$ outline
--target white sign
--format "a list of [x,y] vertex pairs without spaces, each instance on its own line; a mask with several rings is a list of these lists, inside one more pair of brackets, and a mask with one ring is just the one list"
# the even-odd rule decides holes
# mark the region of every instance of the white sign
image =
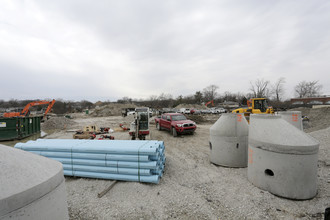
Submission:
[[6,127],[6,122],[0,122],[0,127]]

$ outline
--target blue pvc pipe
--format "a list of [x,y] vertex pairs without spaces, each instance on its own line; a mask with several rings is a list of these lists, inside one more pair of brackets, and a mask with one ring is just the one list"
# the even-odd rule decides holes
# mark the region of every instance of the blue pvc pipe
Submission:
[[105,140],[83,140],[61,139],[39,139],[36,141],[29,141],[26,143],[18,143],[14,147],[45,156],[51,159],[59,160],[63,165],[65,175],[120,180],[158,183],[163,174],[166,159],[164,142],[160,141],[139,141],[117,140],[113,141]]
[[[147,155],[131,155],[111,154],[105,154],[99,153],[95,154],[91,153],[80,153],[62,152],[42,151],[38,151],[30,150],[28,149],[27,151],[47,157],[67,158],[88,159],[112,160],[115,161],[119,160],[122,161],[132,161],[136,162],[141,161],[145,162],[150,161],[151,156]],[[153,156],[151,157],[157,158],[160,156]]]
[[115,167],[111,167],[91,166],[79,165],[67,164],[63,164],[63,169],[67,170],[78,171],[82,171],[100,173],[111,173],[115,174],[132,175],[151,175],[151,173],[150,169],[134,169]]
[[60,158],[59,158],[48,157],[48,158],[59,161],[63,164],[73,164],[80,165],[99,166],[115,167],[130,168],[135,168],[152,169],[156,169],[160,164],[156,162],[158,161],[141,162],[137,162],[119,161],[109,161],[81,159]]
[[26,143],[17,143],[14,147],[25,150],[29,150],[40,151],[40,150],[47,151],[65,152],[86,153],[97,153],[120,154],[148,155],[156,155],[160,148],[160,144],[156,141],[150,141],[146,142],[142,140],[140,144],[138,140],[131,143],[128,141],[114,140],[110,141],[106,140],[86,140],[56,139],[45,139],[42,141],[29,141]]
[[129,181],[135,181],[142,182],[153,183],[158,184],[160,179],[159,175],[144,176],[130,175],[115,174],[97,173],[92,172],[76,171],[64,170],[64,175],[70,176],[87,177],[91,178],[108,179],[116,180]]
[[35,141],[29,141],[26,143],[33,142],[50,142],[58,144],[69,144],[72,146],[89,144],[96,145],[104,145],[112,147],[124,146],[128,147],[145,146],[156,148],[165,148],[164,143],[163,141],[151,140],[144,140],[146,141],[140,140],[110,140],[112,141],[106,140],[97,140],[77,139],[38,139]]

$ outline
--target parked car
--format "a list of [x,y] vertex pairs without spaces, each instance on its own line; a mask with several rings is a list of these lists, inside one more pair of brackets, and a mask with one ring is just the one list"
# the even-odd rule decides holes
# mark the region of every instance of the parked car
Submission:
[[179,113],[186,114],[190,114],[190,109],[188,108],[180,108]]
[[226,113],[228,111],[226,109],[222,108],[218,108],[219,113]]
[[204,114],[210,114],[211,112],[211,110],[209,109],[205,109],[201,110],[201,113]]
[[226,110],[223,108],[211,108],[211,113],[214,114],[226,113]]
[[201,111],[196,109],[191,109],[190,112],[190,114],[201,114]]
[[159,130],[165,129],[170,131],[175,138],[178,134],[184,134],[188,133],[193,134],[197,128],[196,123],[192,121],[187,119],[183,114],[179,113],[165,113],[159,117],[155,118],[156,128]]
[[133,115],[135,112],[135,108],[123,108],[121,112],[123,117],[126,117],[128,115]]
[[128,110],[127,115],[134,115],[135,113],[135,111],[129,111]]

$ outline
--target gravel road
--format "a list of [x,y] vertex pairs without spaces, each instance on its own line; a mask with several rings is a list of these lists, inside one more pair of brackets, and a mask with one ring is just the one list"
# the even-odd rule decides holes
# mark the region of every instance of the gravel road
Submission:
[[[316,197],[310,200],[296,201],[277,197],[252,185],[247,179],[247,168],[227,168],[213,165],[209,161],[210,150],[208,145],[209,137],[209,129],[213,123],[199,124],[195,135],[185,135],[174,138],[168,132],[156,130],[154,123],[151,123],[151,134],[149,138],[155,140],[164,140],[166,148],[166,163],[165,174],[158,185],[133,182],[118,182],[103,198],[98,198],[97,194],[109,186],[113,181],[92,179],[66,177],[67,198],[69,207],[70,219],[197,219],[323,219],[323,214],[326,207],[330,207],[330,178],[329,174],[330,166],[330,128],[316,131],[309,134],[321,142],[318,167],[318,193]],[[73,124],[66,129],[75,129],[88,124],[95,124],[102,126],[118,127],[119,123],[123,122],[127,123],[132,119],[118,116],[86,118],[75,118]],[[73,133],[62,131],[51,134],[48,138],[71,138]],[[116,132],[112,134],[117,139],[130,139],[127,132]]]

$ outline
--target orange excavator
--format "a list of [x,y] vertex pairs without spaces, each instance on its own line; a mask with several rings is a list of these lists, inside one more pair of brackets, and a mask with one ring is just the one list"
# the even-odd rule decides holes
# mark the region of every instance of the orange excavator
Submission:
[[205,105],[207,108],[209,104],[212,104],[213,108],[214,106],[214,100],[212,100],[206,103],[205,104]]
[[51,100],[53,101],[36,101],[28,103],[21,112],[8,112],[3,114],[3,117],[24,117],[28,115],[29,113],[29,108],[33,106],[44,105],[48,104],[48,106],[44,114],[44,118],[46,116],[49,111],[50,111],[53,106],[55,102],[55,99]]

